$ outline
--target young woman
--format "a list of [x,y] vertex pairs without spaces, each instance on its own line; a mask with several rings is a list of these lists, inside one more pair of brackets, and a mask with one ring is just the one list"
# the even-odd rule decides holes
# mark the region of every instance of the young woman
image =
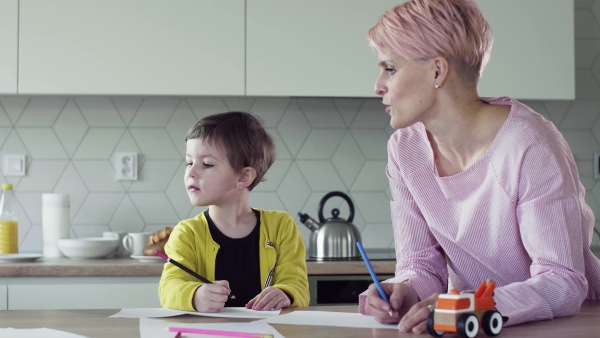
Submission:
[[373,287],[360,297],[359,312],[375,316],[380,322],[399,322],[399,331],[421,333],[426,332],[426,320],[439,294],[451,288],[461,291],[475,290],[482,281],[493,279],[496,283],[495,297],[497,309],[508,318],[506,325],[572,315],[578,312],[584,299],[597,299],[600,295],[600,262],[589,249],[595,217],[584,199],[585,190],[579,180],[577,169],[569,146],[555,126],[530,108],[511,98],[480,98],[477,89],[478,80],[489,58],[492,45],[492,31],[474,0],[411,0],[386,12],[368,34],[369,44],[377,50],[381,72],[375,84],[375,92],[381,96],[392,127],[398,130],[389,139],[387,172],[392,195],[391,208],[397,263],[395,278],[382,284],[391,303],[384,302]]
[[304,242],[291,215],[282,211],[251,209],[249,202],[249,193],[260,182],[275,159],[275,145],[259,120],[249,113],[237,112],[229,112],[208,116],[197,122],[188,133],[185,139],[187,165],[184,177],[185,186],[192,205],[209,207],[194,218],[179,222],[173,229],[165,246],[165,254],[213,282],[206,285],[173,264],[165,264],[159,287],[160,300],[163,307],[189,311],[218,312],[225,306],[243,306],[257,310],[277,310],[291,306],[308,306],[309,298]]

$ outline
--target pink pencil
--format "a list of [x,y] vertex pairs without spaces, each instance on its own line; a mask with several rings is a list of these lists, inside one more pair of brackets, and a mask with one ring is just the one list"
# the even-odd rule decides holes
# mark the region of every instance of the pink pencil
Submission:
[[274,338],[273,334],[252,333],[248,332],[225,331],[219,330],[209,330],[192,328],[174,327],[169,327],[169,332],[178,332],[178,334],[185,333],[191,333],[209,335],[225,336],[229,337],[250,338]]

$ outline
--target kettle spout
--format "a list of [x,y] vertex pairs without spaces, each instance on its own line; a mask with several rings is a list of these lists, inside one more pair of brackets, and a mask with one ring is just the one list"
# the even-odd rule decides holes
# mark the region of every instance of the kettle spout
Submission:
[[308,228],[312,231],[315,232],[319,230],[320,228],[320,224],[318,223],[312,218],[309,215],[298,212],[299,220]]

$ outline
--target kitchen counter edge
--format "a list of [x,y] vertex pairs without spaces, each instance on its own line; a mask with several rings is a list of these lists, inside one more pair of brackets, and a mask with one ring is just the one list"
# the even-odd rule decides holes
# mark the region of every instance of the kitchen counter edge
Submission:
[[[74,260],[66,258],[42,258],[33,262],[18,262],[0,263],[0,278],[11,277],[101,277],[142,276],[161,276],[165,262],[142,262],[129,258]],[[307,266],[308,275],[365,275],[369,274],[363,261],[326,261],[320,262],[308,261]],[[390,260],[371,261],[376,274],[393,274],[395,269],[395,260]]]

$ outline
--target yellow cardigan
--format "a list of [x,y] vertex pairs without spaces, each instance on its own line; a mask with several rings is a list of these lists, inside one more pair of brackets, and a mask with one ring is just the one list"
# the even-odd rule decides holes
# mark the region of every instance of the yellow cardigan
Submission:
[[[306,252],[303,240],[292,217],[289,213],[281,211],[254,209],[260,212],[260,226],[259,253],[261,284],[265,288],[269,286],[276,287],[282,290],[292,298],[291,306],[308,306],[310,298],[309,294],[306,264]],[[219,246],[211,237],[207,221],[204,212],[194,218],[181,221],[174,228],[165,247],[165,252],[169,257],[182,264],[211,281],[215,281],[215,263]],[[171,263],[165,263],[158,290],[160,300],[162,307],[194,312],[193,297],[195,290],[203,284],[194,277]]]

